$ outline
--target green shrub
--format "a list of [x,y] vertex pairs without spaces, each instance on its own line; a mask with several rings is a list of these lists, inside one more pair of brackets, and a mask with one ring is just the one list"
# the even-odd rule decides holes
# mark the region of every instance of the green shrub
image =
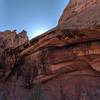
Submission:
[[3,67],[3,66],[0,62],[0,69],[4,68]]
[[41,84],[42,83],[38,82],[34,85],[33,91],[32,89],[32,93],[28,100],[46,100],[42,89]]
[[8,100],[7,95],[5,93],[3,96],[3,100]]

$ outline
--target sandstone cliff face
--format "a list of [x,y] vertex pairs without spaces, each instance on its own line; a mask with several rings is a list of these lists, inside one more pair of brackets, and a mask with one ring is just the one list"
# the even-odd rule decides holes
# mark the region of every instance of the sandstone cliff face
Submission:
[[6,49],[11,49],[9,48],[13,49],[23,44],[24,44],[24,43],[29,41],[27,36],[27,32],[25,31],[23,31],[18,34],[17,35],[16,30],[12,31],[8,30],[4,32],[0,32],[0,58],[2,54],[2,52]]
[[20,45],[21,45],[28,41],[28,39],[26,31],[23,31],[18,34],[17,35],[16,30],[12,31],[8,30],[4,32],[0,32],[0,42],[1,40],[0,44],[1,46],[0,47],[8,48],[12,47],[10,48],[15,48],[19,46]]
[[[0,70],[0,100],[4,100],[5,96],[8,100],[31,100],[29,99],[36,100],[89,100],[99,100],[100,96],[100,24],[88,24],[89,28],[87,26],[86,19],[82,17],[80,17],[82,21],[80,22],[82,26],[82,28],[79,26],[76,27],[76,21],[74,24],[74,20],[76,20],[77,16],[74,17],[70,16],[69,19],[67,13],[63,15],[65,18],[61,20],[59,25],[55,28],[25,43],[24,44],[12,49],[8,49],[3,52],[2,61],[3,61],[2,66]],[[70,0],[70,4],[74,4],[76,1],[82,3],[82,7],[78,5],[76,8],[81,14],[82,11],[82,15],[83,17],[83,12],[86,13],[87,18],[91,18],[90,17],[89,13],[87,16],[87,8],[91,8],[93,10],[92,11],[97,15],[90,19],[93,21],[93,19],[98,20],[98,14],[100,14],[94,11],[99,11],[94,8],[100,9],[98,7],[99,3],[100,4],[99,0]],[[86,8],[82,1],[89,3],[89,4]],[[68,8],[68,9],[71,15],[71,9]],[[98,2],[98,4],[94,5],[95,2]],[[6,59],[9,59],[10,56],[10,61]],[[81,7],[80,12],[79,10]],[[64,25],[63,23],[64,20]]]
[[0,64],[2,67],[2,63],[5,67],[6,74],[8,74],[16,60],[16,57],[13,51],[11,50],[29,41],[27,35],[26,31],[23,31],[18,34],[17,35],[16,30],[12,31],[8,30],[4,32],[0,32]]
[[17,34],[15,30],[13,31],[8,30],[4,32],[0,32],[0,57],[4,49],[11,48],[15,48],[25,43],[26,42],[28,42],[28,38],[26,33],[27,32],[23,31],[18,34]]
[[80,28],[93,27],[100,24],[100,16],[99,18],[100,14],[99,10],[100,8],[100,0],[70,0],[69,4],[65,9],[59,21],[59,24],[65,24],[62,26],[61,27],[65,28],[63,27],[67,28],[65,27],[70,28]]
[[[100,28],[96,27],[98,28],[93,29],[71,30],[70,29],[64,30],[60,30],[56,28],[50,31],[45,34],[38,37],[32,40],[28,44],[22,45],[12,51],[13,55],[14,56],[18,55],[16,60],[13,64],[13,66],[9,68],[9,72],[8,73],[8,68],[4,71],[2,73],[3,78],[1,78],[1,85],[2,87],[0,91],[1,91],[0,97],[1,99],[2,100],[3,96],[7,95],[7,98],[9,98],[9,100],[14,100],[15,98],[18,100],[22,99],[23,100],[27,100],[31,97],[32,98],[34,98],[34,94],[36,97],[42,95],[43,100],[66,100],[70,99],[71,100],[75,99],[76,100],[79,98],[79,100],[83,99],[88,100],[88,99],[99,100],[100,96],[99,90],[100,66]],[[21,52],[14,53],[17,49]],[[5,85],[2,85],[3,81]]]

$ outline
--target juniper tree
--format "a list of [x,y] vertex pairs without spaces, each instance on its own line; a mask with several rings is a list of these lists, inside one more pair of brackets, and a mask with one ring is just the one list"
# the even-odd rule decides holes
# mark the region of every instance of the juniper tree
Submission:
[[40,81],[36,82],[36,83],[33,88],[32,91],[32,93],[28,100],[46,100],[42,87],[42,85]]

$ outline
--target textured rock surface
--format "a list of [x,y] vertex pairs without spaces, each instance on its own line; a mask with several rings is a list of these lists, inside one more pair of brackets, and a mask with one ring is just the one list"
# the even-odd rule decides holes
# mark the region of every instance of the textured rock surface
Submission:
[[0,65],[2,65],[2,63],[5,67],[4,72],[6,76],[7,73],[7,76],[9,72],[13,66],[14,62],[15,64],[16,59],[15,52],[13,52],[13,49],[29,41],[27,36],[27,32],[23,30],[23,31],[18,34],[17,35],[16,30],[12,31],[8,30],[4,32],[0,32]]
[[12,31],[8,30],[4,32],[0,32],[0,55],[1,55],[3,50],[9,48],[15,48],[25,43],[26,42],[28,42],[28,39],[26,31],[23,31],[18,34],[17,35],[16,30]]
[[[100,24],[95,24],[95,25],[91,27],[91,24],[87,25],[92,28],[84,27],[85,24],[87,24],[84,19],[81,17],[80,19],[85,23],[84,25],[81,21],[82,28],[78,26],[78,27],[74,26],[74,21],[77,17],[76,16],[72,18],[71,16],[68,18],[67,12],[64,16],[67,21],[63,24],[63,21],[60,21],[60,25],[59,25],[55,28],[29,41],[22,45],[21,45],[14,49],[8,49],[3,52],[2,59],[3,62],[0,69],[0,100],[4,100],[4,98],[8,98],[8,100],[62,100],[99,100],[100,96]],[[86,12],[86,16],[90,17],[89,13],[87,16],[87,11],[88,7],[90,8],[90,4],[93,12],[95,13],[94,2],[98,1],[98,5],[95,5],[98,9],[99,1],[100,0],[71,0],[72,1],[70,3],[74,4],[74,2],[84,1],[89,3],[89,6],[85,8],[85,4],[80,11],[80,13],[84,11],[85,14]],[[71,13],[70,9],[72,8],[67,8],[70,13]],[[95,20],[97,20],[97,18],[95,15]],[[74,19],[70,21],[69,23],[69,19],[70,19]],[[4,61],[9,61],[9,65],[7,62]],[[78,9],[79,6],[75,7]],[[9,59],[10,56],[10,62],[7,58]],[[92,21],[94,18],[90,20]],[[71,26],[72,24],[72,27],[68,27]],[[96,14],[98,14],[97,11]]]
[[[63,31],[56,28],[30,41],[30,43],[22,45],[15,49],[13,49],[12,53],[18,51],[19,49],[19,54],[18,52],[13,54],[13,56],[17,56],[15,63],[14,62],[11,68],[10,66],[9,72],[4,69],[0,71],[4,70],[1,75],[4,77],[0,79],[1,83],[1,87],[2,86],[0,90],[1,92],[0,96],[1,100],[2,100],[3,96],[7,95],[7,97],[11,100],[15,100],[15,98],[18,100],[22,99],[23,100],[28,100],[29,97],[34,97],[34,95],[38,95],[38,88],[40,92],[40,94],[44,95],[46,100],[65,100],[69,99],[71,100],[75,99],[77,100],[79,97],[79,100],[83,99],[88,100],[88,99],[99,100],[100,96],[100,86],[99,82],[100,78],[100,28],[79,30],[65,30]],[[41,83],[37,83],[39,79]],[[75,35],[70,35],[72,33]],[[4,85],[2,83],[3,81]]]
[[59,21],[59,24],[65,24],[61,27],[65,28],[63,27],[76,28],[93,27],[100,24],[100,11],[99,13],[100,5],[100,0],[70,0],[69,4],[65,9]]
[[28,41],[27,32],[23,30],[23,31],[18,34],[17,35],[16,30],[12,31],[8,30],[4,32],[0,32],[0,47],[8,48],[12,47],[10,48],[14,48],[18,47],[18,46],[23,44]]

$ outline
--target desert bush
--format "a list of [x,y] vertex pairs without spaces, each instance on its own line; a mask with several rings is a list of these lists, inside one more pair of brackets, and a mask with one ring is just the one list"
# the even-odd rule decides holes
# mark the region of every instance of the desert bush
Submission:
[[45,97],[42,87],[41,82],[39,81],[34,85],[31,95],[28,100],[46,100]]
[[3,94],[3,100],[8,100],[8,98],[6,94]]

